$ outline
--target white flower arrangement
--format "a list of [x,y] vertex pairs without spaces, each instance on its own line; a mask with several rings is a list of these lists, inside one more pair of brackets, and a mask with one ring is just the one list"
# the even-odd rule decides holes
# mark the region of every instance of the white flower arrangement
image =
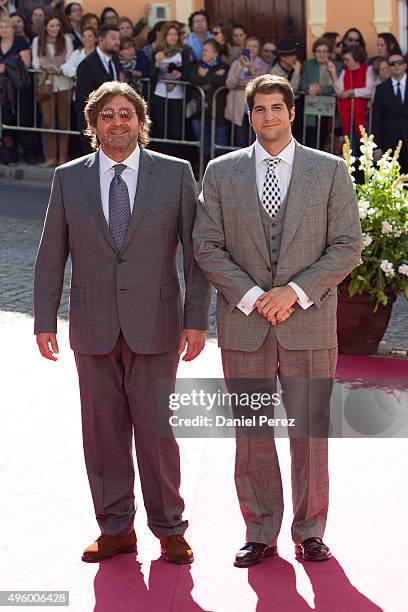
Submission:
[[356,183],[354,175],[356,159],[351,155],[350,141],[346,136],[343,151],[344,158],[357,192],[359,212],[363,234],[362,247],[362,259],[358,267],[353,270],[349,278],[348,287],[350,296],[367,292],[375,299],[375,311],[379,304],[387,304],[390,295],[403,291],[408,300],[408,175],[401,174],[398,159],[402,145],[401,141],[393,154],[391,150],[386,151],[376,165],[374,164],[373,153],[376,146],[373,135],[368,136],[364,128],[360,125],[361,138],[359,170],[363,171],[364,181],[360,184]]

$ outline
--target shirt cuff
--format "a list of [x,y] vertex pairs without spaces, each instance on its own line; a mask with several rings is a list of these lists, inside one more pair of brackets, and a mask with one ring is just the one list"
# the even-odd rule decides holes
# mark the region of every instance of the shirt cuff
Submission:
[[305,310],[310,307],[313,303],[313,302],[306,294],[297,284],[293,282],[289,282],[288,285],[292,287],[292,288],[296,293],[298,297],[297,303]]
[[237,308],[241,310],[248,317],[254,309],[256,301],[259,297],[266,292],[258,286],[254,286],[246,293],[237,305]]

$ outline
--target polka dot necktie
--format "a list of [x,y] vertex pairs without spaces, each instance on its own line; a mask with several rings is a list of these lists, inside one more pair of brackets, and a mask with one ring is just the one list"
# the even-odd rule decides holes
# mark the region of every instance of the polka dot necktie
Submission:
[[118,250],[120,250],[124,242],[128,226],[131,218],[130,201],[128,189],[125,180],[120,176],[127,166],[123,164],[118,164],[113,167],[115,174],[111,182],[109,192],[109,228]]
[[280,158],[274,157],[269,158],[265,158],[268,167],[263,187],[262,200],[262,205],[270,217],[274,218],[279,211],[281,203],[281,197],[278,178],[275,172],[276,167],[280,161]]

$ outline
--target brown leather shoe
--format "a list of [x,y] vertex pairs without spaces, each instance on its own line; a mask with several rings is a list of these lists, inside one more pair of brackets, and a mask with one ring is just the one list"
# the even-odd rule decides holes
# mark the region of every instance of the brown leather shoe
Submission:
[[191,549],[189,545],[181,534],[177,535],[169,536],[160,540],[161,546],[161,553],[167,561],[180,564],[188,564],[194,561],[193,551]]
[[136,539],[135,530],[126,535],[117,536],[105,534],[98,537],[98,539],[85,549],[82,556],[82,560],[86,562],[97,562],[111,558],[120,553],[124,553],[137,552]]

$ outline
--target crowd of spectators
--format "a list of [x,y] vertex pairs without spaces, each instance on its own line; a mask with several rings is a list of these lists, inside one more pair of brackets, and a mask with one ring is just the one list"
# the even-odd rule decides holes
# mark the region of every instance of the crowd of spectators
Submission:
[[[364,37],[357,28],[349,28],[346,33],[328,32],[313,43],[313,57],[301,62],[304,52],[290,36],[277,41],[271,39],[262,41],[239,24],[221,21],[211,24],[205,10],[196,11],[189,17],[188,26],[177,21],[157,23],[148,30],[149,4],[136,24],[128,16],[120,16],[114,7],[105,7],[100,15],[84,13],[81,3],[71,2],[66,5],[60,0],[0,0],[0,100],[2,124],[29,127],[34,125],[66,132],[84,129],[83,109],[89,93],[107,80],[122,80],[133,86],[147,98],[152,120],[152,138],[162,140],[197,140],[204,134],[204,153],[208,160],[211,150],[211,125],[213,96],[217,95],[214,136],[216,145],[242,147],[248,145],[252,139],[244,93],[245,86],[256,76],[269,73],[287,78],[295,93],[296,117],[293,129],[296,138],[302,141],[304,96],[337,96],[337,118],[322,118],[319,143],[316,117],[306,116],[306,144],[324,149],[330,147],[330,129],[335,121],[336,152],[340,152],[343,138],[347,134],[357,155],[360,124],[374,132],[379,154],[384,149],[395,146],[401,137],[408,143],[408,92],[406,88],[406,60],[394,35],[385,32],[378,35],[376,56],[368,58]],[[3,130],[0,152],[0,162],[8,164],[21,160],[53,167],[90,150],[89,139],[62,133]],[[400,157],[404,172],[408,170],[408,156],[405,143]],[[181,154],[176,146],[160,142],[161,150]],[[27,78],[26,69],[35,69],[35,78]],[[204,93],[203,101],[195,86],[201,87]],[[201,125],[204,102],[204,126]],[[181,81],[192,84],[186,88]]]

